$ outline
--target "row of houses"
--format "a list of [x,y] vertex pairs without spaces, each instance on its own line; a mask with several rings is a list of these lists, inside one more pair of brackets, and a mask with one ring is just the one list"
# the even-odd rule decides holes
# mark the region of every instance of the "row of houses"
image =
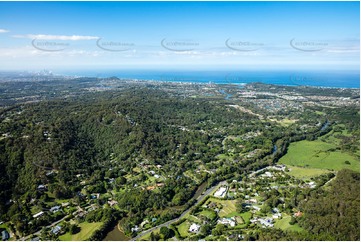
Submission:
[[[51,207],[49,210],[50,212],[55,213],[61,210],[62,206],[53,206],[55,207]],[[34,220],[35,219],[40,217],[44,215],[46,213],[43,211],[41,211],[33,215]],[[67,205],[69,204],[64,204]]]

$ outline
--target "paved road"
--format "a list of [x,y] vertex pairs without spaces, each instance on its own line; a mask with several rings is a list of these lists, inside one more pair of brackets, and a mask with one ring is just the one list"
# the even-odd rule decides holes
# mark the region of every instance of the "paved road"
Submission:
[[[70,216],[71,215],[67,215],[62,218],[63,219],[58,220],[47,226],[45,227],[47,228],[51,228],[53,227],[64,220]],[[42,230],[40,230],[36,232],[27,236],[21,238],[20,240],[22,241],[29,240],[32,235],[37,236],[39,236],[40,235]],[[78,213],[83,211],[83,209],[80,209],[80,206],[79,209],[72,214],[72,215],[76,216]],[[86,209],[92,206],[93,205],[90,205],[84,208],[85,209]]]
[[[36,232],[20,239],[22,241],[29,240],[32,235],[37,236],[39,236],[40,235],[42,230],[40,230]],[[70,216],[71,215],[66,215],[68,216],[65,216],[61,219],[54,222],[50,225],[46,226],[46,228],[50,228],[61,222],[66,219],[66,218]]]
[[197,202],[192,206],[183,212],[179,217],[168,221],[164,223],[157,226],[151,228],[147,230],[142,232],[135,237],[132,238],[132,241],[134,241],[142,237],[147,234],[152,232],[157,229],[163,227],[167,227],[171,224],[181,219],[194,207],[200,203],[201,203],[204,198],[213,192],[220,186],[226,184],[226,181],[223,181],[208,189],[201,195],[197,198],[196,197]]

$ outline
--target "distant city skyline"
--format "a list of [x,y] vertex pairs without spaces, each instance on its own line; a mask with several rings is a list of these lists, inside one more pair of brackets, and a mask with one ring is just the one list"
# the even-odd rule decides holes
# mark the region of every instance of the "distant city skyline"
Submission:
[[360,27],[359,2],[0,2],[0,70],[32,70],[49,69],[53,70],[136,69],[187,69],[191,70],[238,69],[271,69],[286,70],[291,69],[302,70],[306,69],[335,70],[359,70],[360,60]]

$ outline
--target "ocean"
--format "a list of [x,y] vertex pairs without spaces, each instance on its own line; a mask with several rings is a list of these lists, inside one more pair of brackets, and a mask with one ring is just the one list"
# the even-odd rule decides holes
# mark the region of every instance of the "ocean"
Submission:
[[160,81],[179,82],[212,83],[219,84],[236,84],[240,85],[253,82],[259,82],[269,84],[283,85],[300,86],[308,86],[342,88],[360,88],[360,76],[359,71],[184,71],[136,70],[126,70],[122,71],[116,70],[108,70],[106,71],[74,71],[63,73],[61,74],[94,77],[110,77],[115,76],[119,78]]

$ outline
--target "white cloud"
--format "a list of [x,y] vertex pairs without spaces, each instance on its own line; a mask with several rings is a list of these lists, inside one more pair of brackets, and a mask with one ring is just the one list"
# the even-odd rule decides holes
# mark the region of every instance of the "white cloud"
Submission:
[[10,32],[8,30],[4,29],[0,29],[0,33],[5,33]]
[[18,38],[36,39],[41,40],[57,40],[70,41],[89,40],[95,40],[100,38],[96,36],[89,36],[73,35],[67,36],[69,35],[48,35],[38,34],[36,35],[32,34],[28,34],[26,35],[14,35],[11,37]]
[[327,52],[332,53],[341,53],[339,54],[348,53],[356,53],[356,54],[360,52],[360,50],[358,49],[329,49],[331,50],[327,50]]

